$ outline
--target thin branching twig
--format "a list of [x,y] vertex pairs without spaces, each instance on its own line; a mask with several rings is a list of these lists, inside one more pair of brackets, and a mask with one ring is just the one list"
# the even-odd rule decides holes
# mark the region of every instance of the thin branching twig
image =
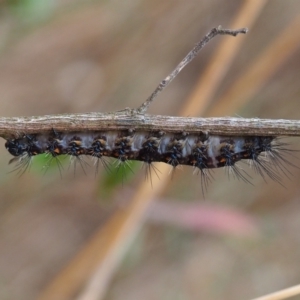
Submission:
[[29,117],[0,118],[0,136],[6,139],[11,138],[16,138],[25,134],[42,133],[50,132],[54,129],[61,132],[72,132],[95,131],[118,130],[156,131],[175,132],[183,132],[194,133],[207,132],[211,134],[225,135],[230,136],[244,135],[283,136],[300,136],[300,121],[294,120],[281,120],[230,118],[207,118],[181,117],[150,115],[145,114],[150,105],[154,100],[178,74],[186,65],[194,59],[202,48],[212,39],[217,35],[230,35],[235,36],[241,33],[246,33],[248,29],[244,28],[234,30],[222,29],[220,26],[211,30],[187,55],[179,64],[158,86],[146,101],[138,109],[127,109],[120,111],[109,113],[96,113],[74,114],[52,115]]
[[165,116],[144,115],[149,106],[154,100],[178,74],[188,63],[192,61],[206,44],[217,35],[229,35],[234,36],[248,32],[247,28],[243,28],[235,30],[223,29],[220,26],[211,30],[187,55],[179,64],[158,86],[148,99],[138,109],[127,109],[111,113],[97,113],[75,114],[51,115],[32,117],[0,118],[0,136],[7,139],[21,136],[25,134],[39,133],[43,133],[55,130],[63,132],[103,131],[108,130],[121,130],[134,129],[140,131],[186,132],[190,133],[207,132],[211,134],[228,135],[250,135],[295,136],[300,135],[300,125],[299,121],[287,120],[269,120],[234,118],[212,118],[208,119],[198,118],[184,118]]

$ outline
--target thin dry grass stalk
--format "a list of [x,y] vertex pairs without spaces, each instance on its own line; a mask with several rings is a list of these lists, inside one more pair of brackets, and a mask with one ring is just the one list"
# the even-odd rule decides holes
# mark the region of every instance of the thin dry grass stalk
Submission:
[[[207,67],[202,73],[197,82],[194,89],[191,93],[186,103],[184,103],[181,109],[182,115],[187,116],[195,116],[195,112],[198,115],[204,115],[214,94],[227,72],[230,66],[233,62],[243,42],[245,37],[241,36],[232,43],[227,42],[221,43],[213,54]],[[254,24],[261,11],[266,3],[266,0],[260,1],[245,1],[243,2],[239,12],[231,24],[232,28],[238,28],[243,24],[249,28]]]
[[300,294],[300,285],[296,285],[296,286],[291,287],[277,292],[271,293],[267,295],[253,299],[254,300],[280,300],[287,299],[289,298]]
[[240,107],[251,99],[280,68],[299,48],[300,44],[300,32],[298,29],[300,26],[300,15],[290,21],[290,22],[276,37],[266,48],[262,53],[257,57],[245,67],[241,75],[227,90],[218,101],[218,105],[213,107],[209,112],[207,116],[217,116],[226,115],[232,112],[235,108]]

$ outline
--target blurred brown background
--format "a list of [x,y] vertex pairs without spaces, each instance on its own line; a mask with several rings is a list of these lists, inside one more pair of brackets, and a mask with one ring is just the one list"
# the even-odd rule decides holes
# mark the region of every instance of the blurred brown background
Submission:
[[[0,106],[2,116],[39,115],[71,112],[110,111],[139,106],[152,92],[157,85],[179,62],[198,40],[213,27],[221,25],[226,28],[242,6],[243,1],[192,0],[186,1],[129,0],[125,1],[16,0],[0,2]],[[282,178],[282,185],[267,179],[267,183],[250,170],[253,185],[229,178],[224,170],[216,170],[203,200],[199,177],[192,174],[192,168],[185,167],[177,170],[158,201],[152,206],[145,224],[107,288],[105,299],[247,299],[300,283],[300,226],[299,169],[291,168],[293,175]],[[77,164],[76,170],[65,160],[62,177],[55,166],[45,173],[42,169],[44,161],[35,158],[30,170],[20,177],[10,172],[13,167],[7,164],[11,157],[4,148],[5,141],[1,139],[0,208],[0,299],[34,299],[86,243],[96,230],[108,220],[116,208],[126,204],[144,175],[138,164],[134,167],[135,176],[128,173],[123,184],[100,168],[96,178],[92,167],[86,167],[86,175]],[[214,115],[268,118],[300,119],[299,52],[299,28],[294,27],[285,34],[291,36],[291,42],[286,47],[285,60],[280,56],[263,67],[269,74],[253,94],[245,99],[244,88],[237,91],[235,97],[235,110]],[[246,37],[229,71],[213,96],[206,113],[218,110],[218,101],[249,69],[300,13],[300,2],[273,0],[265,3]],[[209,62],[210,57],[223,39],[231,39],[234,44],[239,37],[217,37],[200,54],[198,58],[181,73],[151,107],[149,113],[176,115]],[[299,139],[285,139],[293,149],[300,149]],[[298,154],[298,158],[289,158],[293,163],[300,166]],[[283,63],[272,71],[281,58]],[[243,83],[251,88],[252,80]]]

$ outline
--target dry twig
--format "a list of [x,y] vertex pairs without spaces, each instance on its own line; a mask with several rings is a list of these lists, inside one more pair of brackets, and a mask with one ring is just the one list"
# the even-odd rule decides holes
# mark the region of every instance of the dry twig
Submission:
[[217,35],[230,35],[235,36],[241,33],[246,33],[248,29],[244,28],[234,30],[222,29],[220,26],[211,30],[187,55],[179,64],[158,86],[148,99],[138,109],[127,109],[120,111],[109,113],[63,114],[65,115],[51,115],[32,117],[28,117],[0,118],[0,136],[6,138],[14,138],[24,134],[41,133],[49,132],[53,129],[63,132],[103,131],[108,130],[124,130],[133,129],[141,131],[190,132],[188,133],[207,132],[213,134],[238,136],[236,135],[293,136],[300,136],[300,121],[294,120],[274,120],[234,118],[201,118],[164,116],[154,115],[146,115],[145,113],[154,100],[178,74],[184,67],[196,57],[199,52],[211,39]]
[[52,131],[53,128],[58,131],[63,132],[102,131],[109,130],[123,130],[154,131],[177,132],[184,132],[193,133],[208,132],[211,134],[235,136],[240,135],[248,135],[255,136],[259,135],[270,136],[300,136],[300,120],[291,120],[275,119],[277,120],[252,118],[248,119],[244,118],[207,118],[181,117],[137,114],[135,110],[125,109],[126,110],[110,113],[94,113],[78,114],[50,115],[35,117],[0,118],[0,136],[6,138],[17,137],[23,134],[44,133]]

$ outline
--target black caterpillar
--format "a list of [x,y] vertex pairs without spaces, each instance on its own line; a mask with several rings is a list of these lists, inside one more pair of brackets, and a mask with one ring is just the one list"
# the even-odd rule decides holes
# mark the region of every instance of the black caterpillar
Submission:
[[265,178],[263,174],[280,183],[279,170],[287,174],[286,164],[291,164],[283,156],[281,151],[290,151],[277,138],[269,136],[250,136],[242,137],[214,136],[203,133],[199,134],[177,133],[154,132],[114,131],[92,132],[76,132],[64,133],[53,130],[48,134],[27,134],[19,138],[8,139],[5,145],[6,149],[15,157],[12,161],[18,160],[17,170],[27,169],[32,157],[45,153],[52,158],[56,158],[61,155],[68,155],[79,158],[83,156],[88,156],[100,159],[107,157],[113,157],[122,162],[133,160],[142,161],[149,165],[155,162],[163,162],[175,167],[179,165],[191,165],[205,177],[204,181],[206,185],[209,169],[224,167],[230,167],[234,176],[249,182],[244,170],[236,166],[237,161],[250,160],[256,171]]

